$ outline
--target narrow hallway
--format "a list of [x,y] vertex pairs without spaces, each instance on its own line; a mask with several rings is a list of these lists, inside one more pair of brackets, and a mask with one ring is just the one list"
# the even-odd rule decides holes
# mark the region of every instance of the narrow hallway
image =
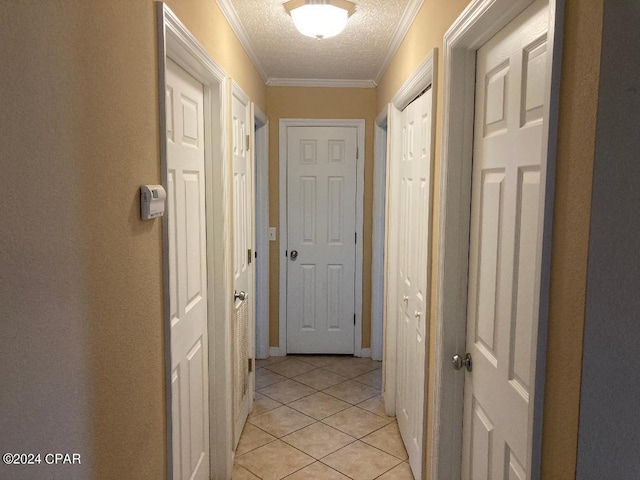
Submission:
[[381,393],[381,363],[370,359],[343,356],[309,355],[285,356],[256,361],[256,396],[253,410],[245,426],[237,450],[232,480],[256,479],[327,480],[353,479],[413,480],[395,418],[385,416]]

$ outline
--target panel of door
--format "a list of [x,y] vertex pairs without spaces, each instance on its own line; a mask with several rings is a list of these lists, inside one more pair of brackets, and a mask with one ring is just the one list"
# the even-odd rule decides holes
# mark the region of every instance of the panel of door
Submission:
[[233,206],[233,250],[234,272],[234,289],[237,294],[235,298],[232,332],[233,340],[232,352],[233,360],[233,384],[234,448],[237,444],[252,405],[253,397],[254,374],[250,364],[253,357],[254,334],[253,319],[253,288],[252,255],[253,229],[252,225],[253,201],[253,192],[252,169],[248,135],[250,134],[250,107],[249,100],[234,85],[232,99]]
[[287,353],[318,353],[349,354],[354,352],[355,295],[357,131],[354,127],[287,127],[287,189],[288,221],[287,316]]
[[465,374],[462,472],[464,479],[529,479],[532,430],[533,384],[536,352],[541,246],[540,234],[541,212],[540,204],[545,192],[541,175],[546,72],[548,13],[547,2],[538,0],[477,51],[475,122],[467,318],[467,350],[471,355],[471,371]]
[[172,61],[167,58],[166,122],[167,132],[168,204],[170,308],[173,474],[174,479],[209,479],[208,367],[207,332],[207,284],[206,269],[204,144],[203,85]]
[[429,292],[428,277],[429,262],[428,253],[430,236],[431,156],[431,130],[432,90],[428,89],[402,112],[402,155],[398,163],[396,180],[399,184],[399,235],[398,239],[397,356],[396,414],[400,431],[407,451],[412,472],[416,478],[421,478],[424,464],[423,448],[426,374],[427,370],[427,300]]

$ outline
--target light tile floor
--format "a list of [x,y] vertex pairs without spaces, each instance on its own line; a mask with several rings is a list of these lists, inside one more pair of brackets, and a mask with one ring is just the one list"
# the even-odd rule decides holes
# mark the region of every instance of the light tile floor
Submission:
[[407,462],[407,454],[401,439],[396,420],[385,415],[381,394],[381,363],[362,358],[320,355],[314,356],[296,355],[257,360],[256,381],[257,390],[253,409],[243,430],[237,450],[232,480],[256,479],[276,480],[285,478],[291,480],[371,480],[414,480]]

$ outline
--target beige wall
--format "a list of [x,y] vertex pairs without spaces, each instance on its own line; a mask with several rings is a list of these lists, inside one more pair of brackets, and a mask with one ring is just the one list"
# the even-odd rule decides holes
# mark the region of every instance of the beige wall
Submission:
[[232,30],[218,6],[215,0],[166,0],[167,4],[219,64],[224,68],[226,72],[262,110],[266,111],[266,88],[263,81]]
[[[19,470],[0,465],[0,478],[30,478],[165,479],[166,431],[161,221],[142,222],[139,217],[139,184],[160,182],[155,3],[151,0],[112,0],[105,2],[72,0],[26,1],[1,3],[0,12],[2,98],[1,187],[3,193],[2,224],[0,236],[0,299],[2,323],[0,422],[2,451],[57,451],[82,453],[82,466]],[[227,72],[264,110],[267,90],[213,0],[172,0],[170,6]]]
[[[591,192],[602,19],[602,0],[567,0],[562,75],[557,176],[554,218],[551,291],[543,440],[543,478],[563,480],[575,477],[580,385],[580,362],[582,349]],[[447,29],[468,4],[467,0],[448,1],[426,0],[378,87],[377,112],[381,111],[402,84],[432,48],[438,48],[442,63],[442,38]],[[435,147],[434,231],[432,285],[436,286],[440,156],[442,129],[442,89],[437,89],[437,104]],[[428,410],[433,411],[433,368],[430,368]],[[430,443],[432,418],[428,418],[428,443]],[[431,342],[435,338],[434,323],[431,327]],[[438,79],[441,83],[443,71],[440,67]],[[429,365],[435,365],[432,353]],[[431,312],[433,319],[435,311],[432,303]],[[431,352],[436,351],[432,342]]]
[[[375,99],[376,94],[375,89],[277,87],[267,87],[267,115],[270,121],[269,156],[269,208],[270,226],[279,228],[279,119],[284,118],[310,118],[365,119],[365,153],[363,255],[363,276],[362,347],[368,348],[370,344],[371,306],[371,272],[372,226],[373,172],[373,128],[375,120]],[[270,346],[279,346],[279,239],[275,242],[270,242],[270,330],[269,334]]]
[[576,466],[583,337],[593,168],[595,152],[595,141],[603,12],[603,0],[568,0],[566,4],[560,110],[559,114],[558,151],[554,213],[549,326],[543,438],[543,454],[542,477],[546,479],[574,478]]

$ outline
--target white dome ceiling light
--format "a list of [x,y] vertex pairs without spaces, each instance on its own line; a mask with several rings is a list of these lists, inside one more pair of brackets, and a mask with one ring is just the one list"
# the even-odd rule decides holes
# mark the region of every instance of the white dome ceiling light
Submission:
[[308,37],[320,39],[332,37],[343,31],[346,26],[348,19],[355,11],[355,4],[346,0],[289,0],[282,5],[291,16],[295,25],[299,32]]

